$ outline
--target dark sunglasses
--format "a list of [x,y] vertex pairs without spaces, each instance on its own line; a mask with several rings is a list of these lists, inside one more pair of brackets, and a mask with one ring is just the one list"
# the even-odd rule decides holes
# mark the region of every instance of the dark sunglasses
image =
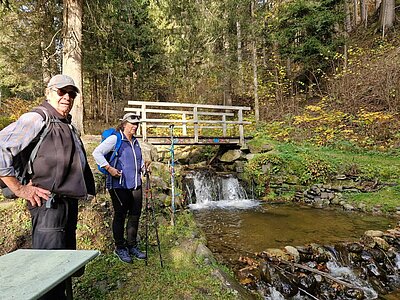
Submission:
[[54,91],[56,91],[59,97],[64,96],[67,92],[71,98],[74,99],[76,98],[77,94],[75,91],[68,91],[64,89],[60,88],[62,89],[54,89]]

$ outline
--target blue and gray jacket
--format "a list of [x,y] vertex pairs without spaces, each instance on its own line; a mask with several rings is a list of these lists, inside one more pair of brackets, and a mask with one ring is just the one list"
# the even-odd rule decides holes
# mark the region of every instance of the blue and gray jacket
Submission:
[[113,160],[108,163],[112,166],[122,172],[121,177],[112,177],[111,175],[107,175],[106,184],[106,189],[116,189],[120,188],[125,189],[135,189],[139,188],[142,184],[141,175],[141,171],[144,166],[144,162],[142,158],[142,154],[140,146],[138,141],[134,136],[132,139],[132,143],[124,136],[121,131],[122,137],[122,143],[120,149],[119,147],[118,153]]

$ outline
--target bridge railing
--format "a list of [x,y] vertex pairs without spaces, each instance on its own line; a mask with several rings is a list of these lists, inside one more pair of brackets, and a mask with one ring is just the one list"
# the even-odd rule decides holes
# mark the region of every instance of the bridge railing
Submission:
[[228,130],[231,132],[238,132],[239,136],[239,145],[245,145],[244,125],[252,123],[244,120],[243,115],[244,111],[248,111],[252,108],[241,106],[231,106],[215,105],[182,103],[162,102],[128,101],[128,106],[124,111],[140,113],[142,117],[141,135],[144,141],[148,141],[150,128],[168,128],[172,123],[175,128],[181,128],[181,136],[188,136],[188,131],[193,132],[193,137],[194,143],[199,143],[199,139],[205,129],[215,129],[220,130],[221,137],[228,137]]

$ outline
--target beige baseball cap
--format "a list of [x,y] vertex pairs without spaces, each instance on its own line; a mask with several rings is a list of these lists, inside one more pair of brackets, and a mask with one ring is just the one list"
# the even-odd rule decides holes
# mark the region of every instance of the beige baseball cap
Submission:
[[77,93],[80,93],[80,91],[77,86],[76,86],[74,81],[70,76],[66,75],[59,74],[54,76],[50,79],[50,80],[47,86],[50,88],[51,87],[55,87],[58,89],[63,88],[67,86],[72,86]]

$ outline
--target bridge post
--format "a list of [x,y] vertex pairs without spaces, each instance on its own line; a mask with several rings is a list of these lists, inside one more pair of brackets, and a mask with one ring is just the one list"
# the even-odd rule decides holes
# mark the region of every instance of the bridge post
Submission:
[[239,125],[239,141],[241,146],[244,146],[245,144],[244,134],[243,117],[243,111],[244,110],[240,109],[238,111],[238,121],[240,122]]
[[225,138],[227,135],[227,127],[226,120],[226,116],[224,113],[222,116],[223,135]]
[[197,106],[194,106],[193,108],[193,112],[194,130],[194,139],[195,143],[198,143],[199,139],[199,127],[198,120],[198,110]]
[[182,134],[185,136],[187,136],[187,128],[186,117],[186,113],[183,113],[182,116]]
[[142,114],[142,118],[144,121],[142,123],[142,135],[143,141],[147,141],[147,125],[146,118],[147,120],[146,109],[146,105],[144,102],[141,106]]

